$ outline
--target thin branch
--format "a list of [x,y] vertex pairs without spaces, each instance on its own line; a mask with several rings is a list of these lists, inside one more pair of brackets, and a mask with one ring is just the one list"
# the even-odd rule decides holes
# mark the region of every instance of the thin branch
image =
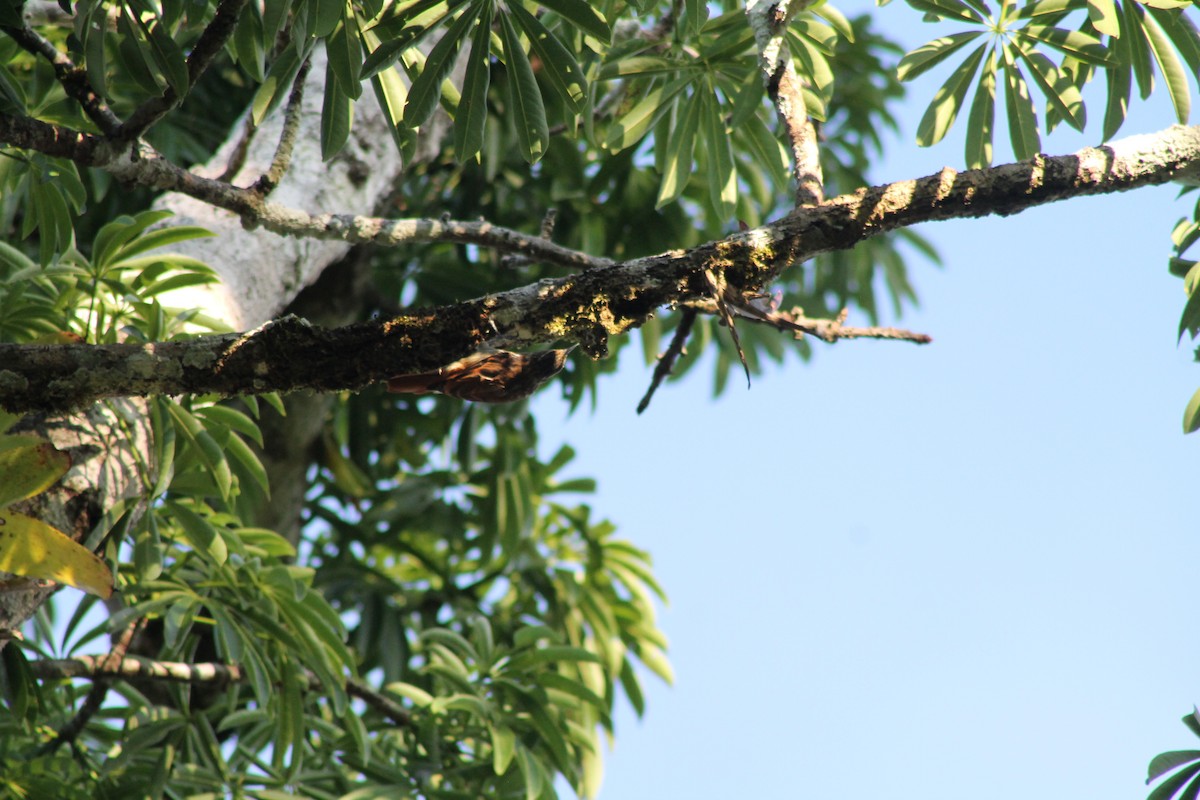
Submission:
[[304,92],[304,85],[311,67],[311,58],[305,58],[296,75],[287,104],[280,139],[270,167],[252,186],[251,190],[264,197],[271,194],[283,178],[289,167],[300,124],[300,115]]
[[[234,32],[238,18],[247,0],[221,0],[212,20],[203,31],[187,58],[188,87],[194,86]],[[115,133],[115,138],[130,142],[140,139],[142,135],[180,103],[184,99],[169,85],[161,95],[150,99],[137,108]]]
[[918,344],[928,344],[933,341],[930,335],[892,327],[848,327],[844,325],[850,311],[843,309],[835,319],[808,318],[800,308],[794,308],[789,312],[782,312],[769,308],[763,308],[755,304],[736,305],[730,302],[731,307],[743,318],[751,321],[770,325],[781,331],[793,332],[797,339],[808,333],[831,344],[841,339],[857,339],[862,338],[909,341]]
[[801,80],[795,71],[786,36],[787,20],[808,5],[812,0],[751,0],[747,3],[746,14],[755,38],[765,87],[789,140],[793,158],[794,176],[796,184],[795,205],[799,207],[820,204],[824,198],[822,173],[815,129],[807,114]]
[[84,69],[78,66],[64,53],[60,51],[48,40],[30,26],[26,25],[20,28],[4,26],[0,29],[28,52],[43,57],[52,65],[57,79],[68,96],[75,100],[103,133],[112,135],[120,128],[122,122],[108,107],[92,87]]
[[[76,715],[56,735],[39,749],[39,754],[51,754],[64,744],[73,744],[94,714],[99,711],[112,684],[111,678],[97,678]],[[113,646],[109,654],[102,658],[105,669],[116,669],[124,658],[135,636],[145,627],[146,621],[144,617],[125,628]]]
[[[94,680],[131,679],[156,680],[221,686],[248,682],[248,674],[240,666],[217,663],[191,663],[158,661],[140,657],[127,656],[117,659],[106,656],[80,656],[68,659],[32,661],[29,666],[31,672],[37,679],[48,680],[77,678]],[[360,699],[401,727],[410,724],[410,715],[404,707],[383,693],[369,687],[359,680],[351,678],[346,681],[346,694]],[[316,675],[305,672],[309,690],[319,690],[322,685]]]
[[675,331],[667,350],[660,357],[654,371],[650,385],[645,394],[640,401],[636,409],[638,414],[643,413],[649,405],[654,394],[663,381],[670,375],[679,356],[683,354],[684,349],[697,315],[697,310],[690,308],[685,308],[681,313],[680,321]]

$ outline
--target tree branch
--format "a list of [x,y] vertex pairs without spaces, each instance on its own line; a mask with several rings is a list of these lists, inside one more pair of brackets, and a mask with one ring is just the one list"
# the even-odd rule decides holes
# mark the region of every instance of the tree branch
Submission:
[[52,65],[57,79],[68,96],[77,101],[85,113],[105,134],[113,134],[121,127],[121,121],[108,107],[91,86],[85,70],[79,67],[68,57],[29,25],[19,28],[3,26],[1,30],[31,54],[42,56]]
[[[1011,214],[1055,200],[1127,190],[1200,172],[1200,127],[1175,126],[1157,134],[1137,136],[1065,156],[1037,158],[993,168],[956,173],[948,168],[933,176],[856,191],[814,207],[797,209],[780,220],[692,248],[614,264],[488,224],[423,220],[395,221],[333,215],[308,218],[325,225],[325,234],[355,241],[466,241],[533,254],[562,253],[590,268],[576,274],[393,319],[326,331],[288,318],[247,333],[145,345],[0,345],[0,403],[14,411],[79,407],[100,398],[125,395],[198,393],[241,394],[302,389],[353,390],[394,375],[433,369],[471,353],[484,344],[512,348],[575,340],[595,359],[607,355],[607,338],[641,325],[661,307],[711,298],[709,269],[738,297],[759,292],[791,265],[895,229],[934,220]],[[4,136],[4,117],[0,114],[0,139]]]
[[[205,28],[187,58],[188,82],[189,88],[195,85],[215,57],[219,53],[234,31],[238,17],[247,0],[221,0],[212,20]],[[114,134],[115,139],[130,142],[137,140],[184,99],[169,85],[160,96],[151,98],[136,109]]]
[[268,196],[278,185],[288,170],[300,125],[300,115],[305,83],[311,66],[311,58],[306,58],[298,69],[288,100],[282,129],[277,148],[270,167],[250,188],[264,197]]
[[781,0],[773,3],[768,0],[749,0],[745,11],[755,38],[765,87],[789,140],[793,158],[794,178],[796,183],[795,206],[819,205],[824,199],[823,182],[816,131],[807,114],[801,80],[795,70],[786,37],[788,19],[809,4],[810,0]]
[[[29,663],[30,672],[38,679],[49,680],[78,678],[95,680],[114,679],[147,679],[198,684],[224,685],[247,682],[248,676],[240,666],[217,663],[191,663],[159,661],[138,657],[111,658],[107,656],[80,656],[69,659],[33,661]],[[399,726],[409,725],[410,720],[409,712],[396,701],[351,677],[346,683],[347,694],[360,699]],[[322,686],[316,675],[306,674],[309,690],[317,690]]]

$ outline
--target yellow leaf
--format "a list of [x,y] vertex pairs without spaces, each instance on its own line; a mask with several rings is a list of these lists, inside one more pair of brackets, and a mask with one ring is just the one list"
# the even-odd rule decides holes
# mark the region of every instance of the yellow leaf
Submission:
[[112,574],[103,560],[56,529],[38,520],[13,512],[0,512],[0,570],[30,578],[51,580],[70,585],[105,599],[111,596],[113,587]]
[[70,468],[70,458],[65,452],[59,451],[47,442],[34,443],[26,440],[16,447],[4,448],[0,438],[0,508],[44,491],[55,483]]

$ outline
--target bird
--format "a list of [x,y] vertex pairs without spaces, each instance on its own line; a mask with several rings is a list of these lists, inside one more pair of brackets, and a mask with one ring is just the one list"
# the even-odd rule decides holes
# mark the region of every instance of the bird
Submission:
[[527,398],[544,383],[562,370],[572,348],[554,349],[527,354],[491,348],[482,350],[433,371],[395,376],[387,380],[387,391],[394,393],[439,393],[467,401],[487,403],[508,403]]

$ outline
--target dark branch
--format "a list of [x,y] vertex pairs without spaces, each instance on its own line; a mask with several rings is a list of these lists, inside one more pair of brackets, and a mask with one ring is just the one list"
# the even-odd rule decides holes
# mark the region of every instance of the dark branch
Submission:
[[114,134],[121,125],[121,121],[108,107],[91,86],[85,70],[79,67],[64,53],[58,50],[52,43],[27,25],[20,28],[2,26],[1,30],[27,51],[44,58],[52,65],[57,79],[68,96],[78,102],[85,113],[104,134]]
[[697,310],[689,308],[682,311],[679,324],[676,329],[667,350],[660,357],[653,373],[651,384],[637,406],[637,414],[643,413],[650,403],[653,396],[663,381],[670,375],[679,356],[683,354],[686,343],[697,316]]
[[[187,58],[188,86],[194,86],[233,33],[239,15],[248,0],[221,0],[212,21],[205,28]],[[183,98],[169,85],[160,96],[152,98],[137,108],[115,133],[114,138],[129,142],[135,141],[181,102]]]

